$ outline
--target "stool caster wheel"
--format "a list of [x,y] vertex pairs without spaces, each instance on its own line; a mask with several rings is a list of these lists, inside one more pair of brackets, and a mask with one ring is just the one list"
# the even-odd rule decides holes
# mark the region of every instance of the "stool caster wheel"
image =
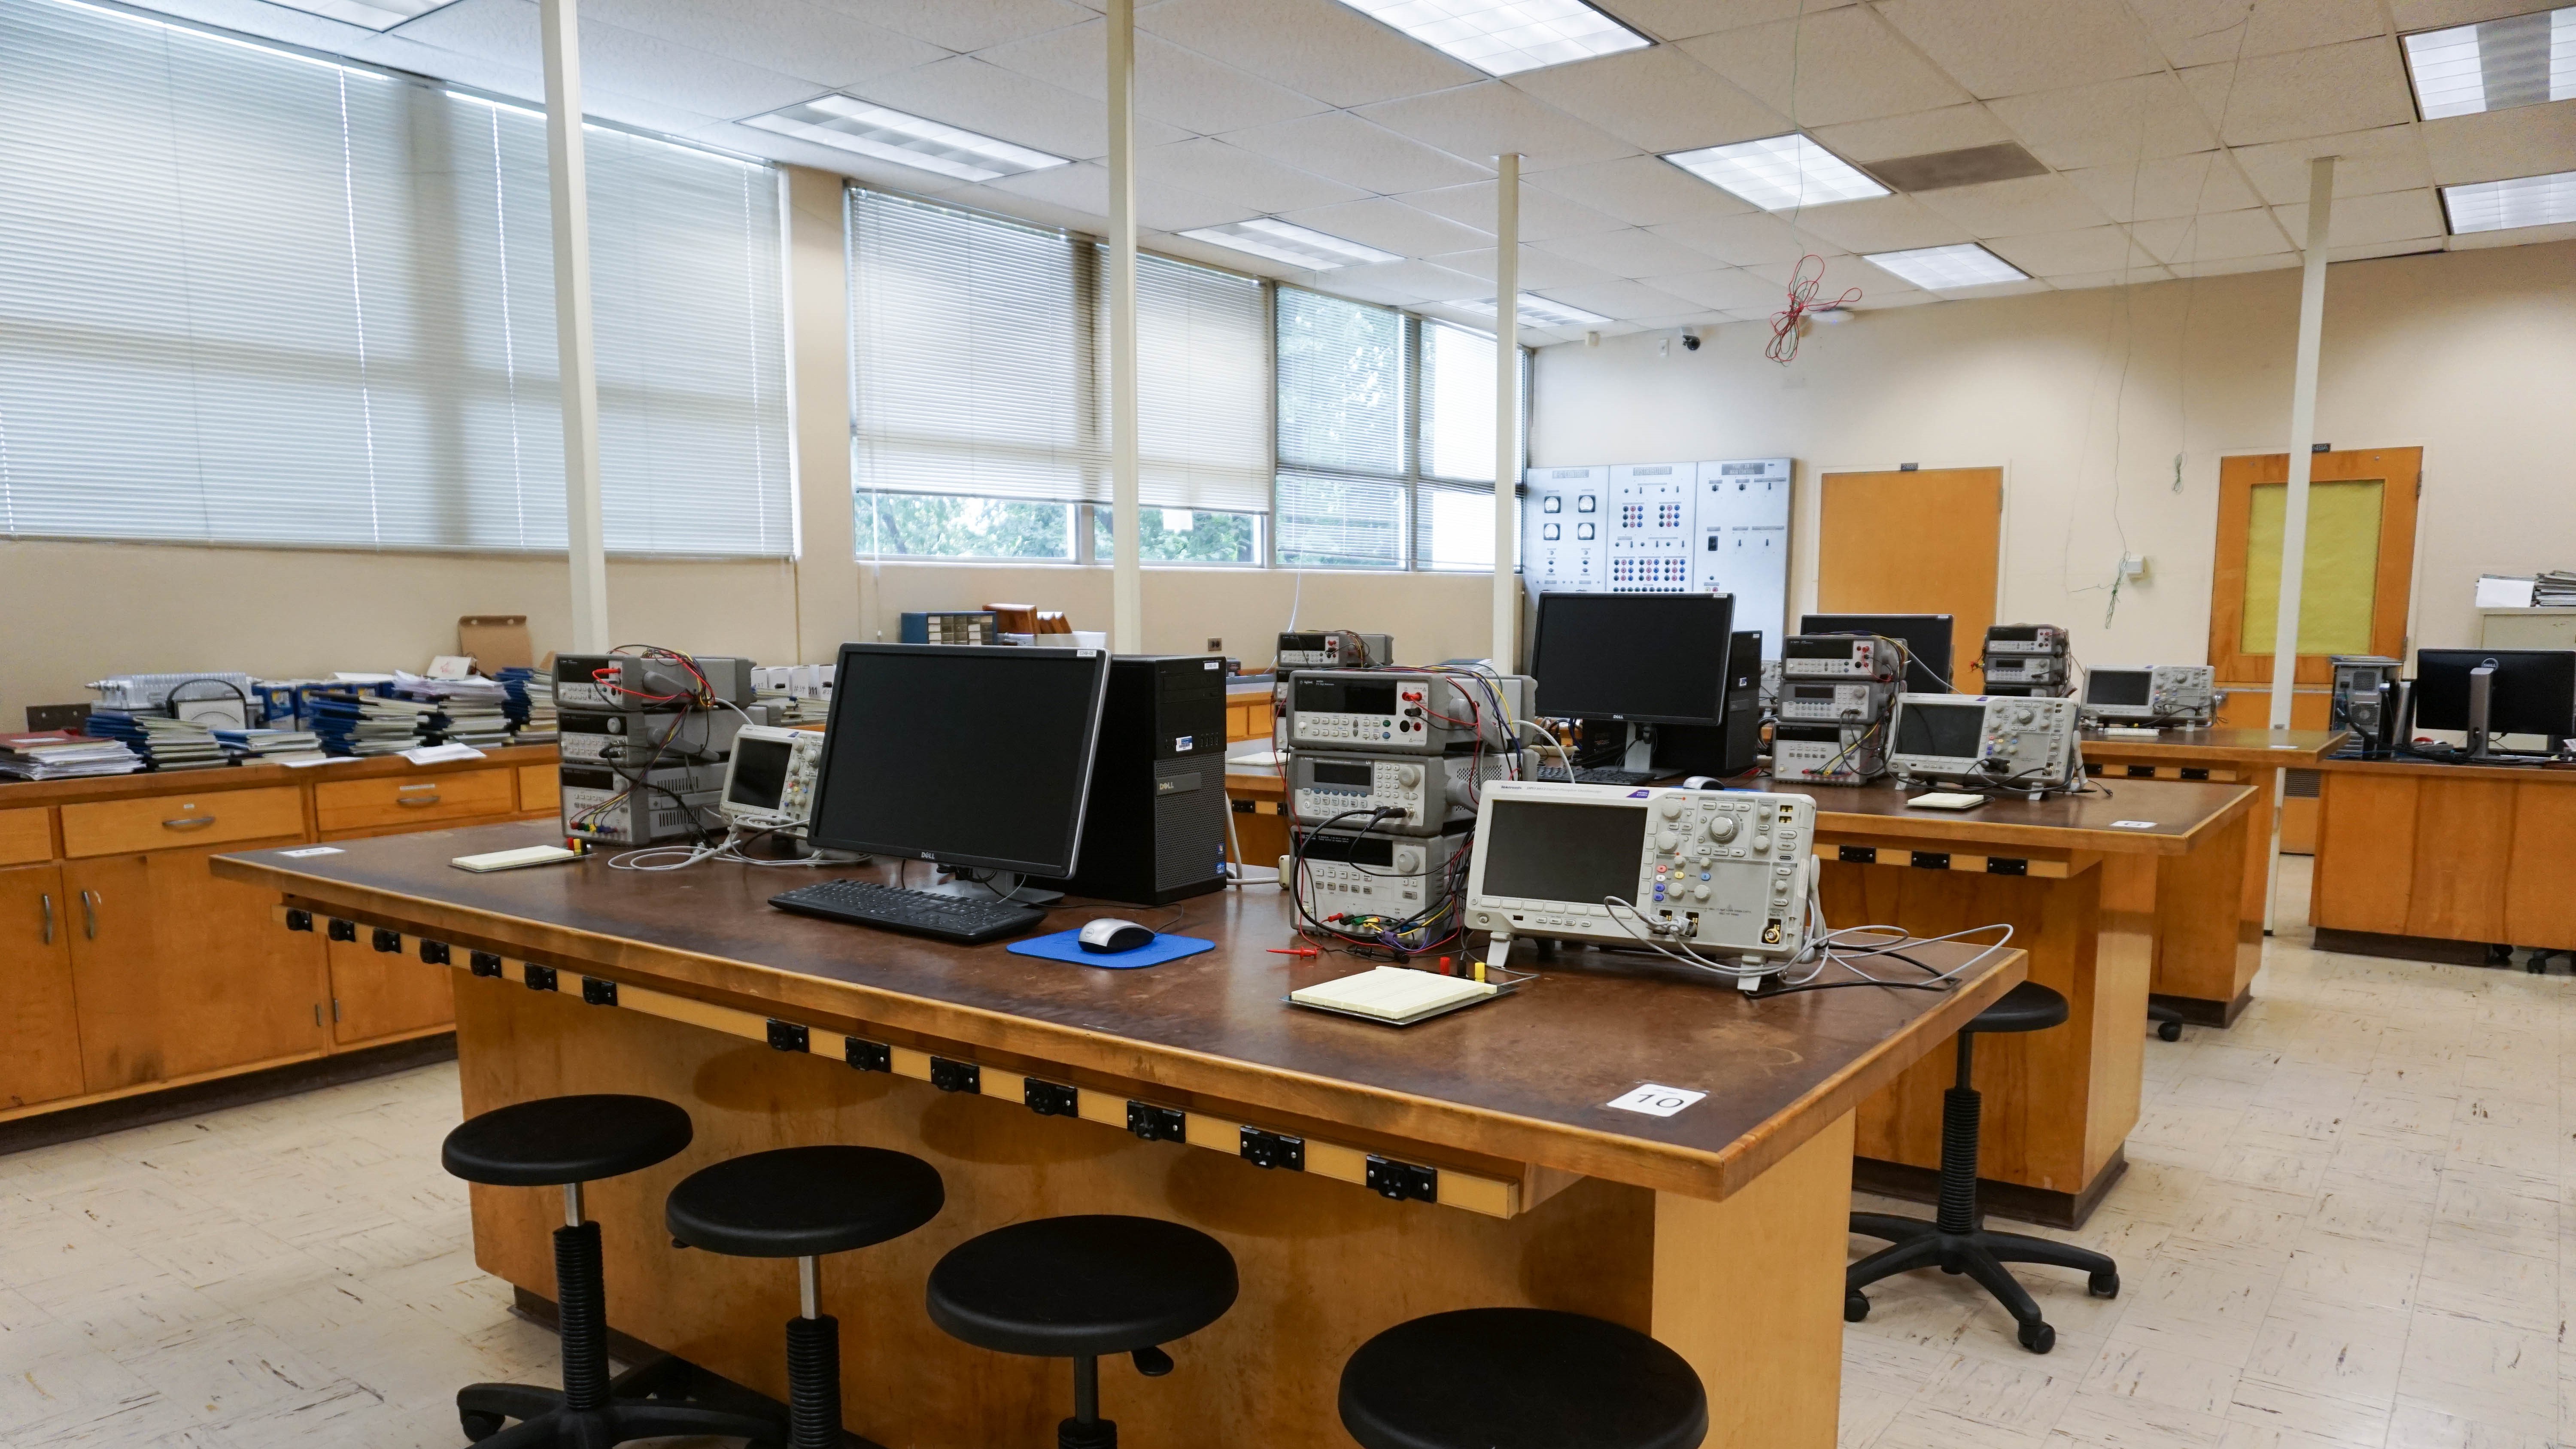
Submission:
[[2182,1024],[2178,1022],[2164,1022],[2159,1024],[2157,1033],[2160,1040],[2167,1042],[2174,1042],[2179,1040],[2182,1034]]
[[461,1428],[469,1442],[478,1443],[495,1435],[502,1429],[506,1421],[500,1414],[469,1410],[461,1410],[459,1414]]
[[2116,1299],[2120,1291],[2120,1280],[2116,1271],[2095,1272],[2088,1276],[2088,1292],[2095,1297],[2107,1299]]
[[1844,1315],[1846,1323],[1859,1323],[1866,1319],[1870,1310],[1870,1303],[1866,1296],[1858,1292],[1847,1292],[1844,1308]]
[[2048,1354],[2053,1347],[2055,1336],[2053,1327],[2042,1321],[2021,1323],[2017,1337],[2024,1348],[2036,1354]]

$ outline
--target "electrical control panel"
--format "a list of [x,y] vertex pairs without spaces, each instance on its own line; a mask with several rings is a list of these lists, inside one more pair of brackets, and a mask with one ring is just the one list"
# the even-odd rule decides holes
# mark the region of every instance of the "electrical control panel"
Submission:
[[1643,465],[1618,465],[1610,469],[1609,591],[1616,593],[1684,593],[1692,591],[1693,525],[1697,467],[1689,463]]
[[568,761],[559,770],[560,811],[565,836],[633,846],[701,836],[715,822],[726,766],[721,763],[621,770],[580,766]]
[[1884,731],[1881,727],[1783,723],[1774,727],[1772,777],[1782,784],[1837,786],[1857,786],[1885,773]]
[[1279,859],[1280,874],[1312,916],[1337,924],[1341,917],[1372,914],[1408,918],[1448,901],[1451,893],[1451,867],[1458,852],[1467,845],[1472,827],[1463,823],[1442,834],[1428,837],[1400,837],[1377,831],[1295,829],[1296,855]]
[[1527,469],[1522,520],[1522,564],[1526,588],[1533,594],[1549,592],[1595,593],[1607,588],[1609,539],[1605,503],[1609,469],[1602,467]]
[[1982,671],[1987,685],[2058,686],[2068,683],[2068,659],[2065,655],[1990,654],[1982,661]]
[[1365,823],[1366,813],[1381,809],[1397,812],[1382,819],[1375,831],[1411,835],[1439,835],[1451,821],[1473,816],[1477,787],[1504,774],[1500,752],[1429,759],[1417,756],[1384,757],[1299,751],[1287,762],[1292,818],[1300,825],[1323,825],[1339,816],[1341,825],[1354,829]]
[[[559,715],[558,747],[563,763],[641,769],[649,761],[670,764],[722,762],[738,732],[745,727],[745,715],[730,710],[667,712],[627,710],[605,712],[565,709]],[[765,706],[752,706],[753,715],[765,714]]]
[[2065,788],[2082,769],[2077,738],[2080,702],[2072,698],[1905,694],[1899,698],[1888,766],[1900,779],[1966,782],[2032,790]]
[[1459,676],[1398,670],[1298,670],[1286,680],[1287,744],[1293,749],[1435,755],[1475,749],[1481,737],[1485,749],[1503,749],[1507,743],[1505,727],[1494,700],[1485,697],[1482,686]]
[[2058,626],[2022,624],[1995,624],[1988,629],[1983,647],[1986,655],[2050,655],[2063,656],[2070,651],[2067,632]]
[[1812,875],[1816,802],[1802,795],[1503,781],[1486,787],[1478,816],[1466,911],[1468,926],[1493,932],[1498,953],[1510,937],[1535,936],[1685,948],[1715,957],[1777,960],[1803,948]]
[[1880,636],[1848,634],[1794,635],[1785,640],[1781,668],[1784,685],[1803,679],[1859,680],[1893,684],[1900,678],[1905,666],[1902,652],[1896,641]]
[[1775,717],[1782,722],[1855,724],[1876,724],[1885,716],[1897,693],[1893,681],[1783,680]]
[[1785,458],[1707,461],[1698,464],[1694,526],[1693,589],[1698,592],[1730,594],[1735,600],[1735,628],[1761,630],[1766,654],[1779,658],[1786,617],[1792,460]]
[[2159,665],[2134,667],[2100,667],[2086,670],[2081,713],[2086,723],[2132,723],[2206,724],[2214,717],[2216,705],[2214,668],[2207,665]]

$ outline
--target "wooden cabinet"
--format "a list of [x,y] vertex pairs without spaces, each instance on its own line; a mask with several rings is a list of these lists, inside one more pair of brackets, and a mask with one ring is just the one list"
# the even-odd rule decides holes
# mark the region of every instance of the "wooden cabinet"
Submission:
[[559,767],[553,764],[517,766],[517,810],[523,815],[556,814],[560,812]]
[[429,825],[461,820],[500,818],[515,812],[517,798],[511,769],[495,768],[444,773],[415,778],[397,776],[322,782],[315,787],[315,822],[323,839],[424,828]]
[[292,785],[242,790],[213,789],[152,795],[134,799],[67,805],[62,808],[65,854],[73,858],[178,847],[229,844],[303,836],[304,818],[300,792]]
[[72,941],[76,912],[66,897],[62,870],[51,864],[0,869],[0,1109],[16,1108],[75,1095],[84,1088],[72,972]]
[[324,950],[318,934],[283,932],[272,919],[273,893],[214,878],[206,861],[220,850],[292,845],[299,837],[73,860],[60,870],[70,895],[72,976],[78,1003],[78,1038],[84,1090],[97,1093],[318,1053],[328,1046]]
[[335,1046],[350,1047],[450,1026],[455,1018],[451,968],[423,963],[417,956],[418,941],[406,936],[398,953],[375,951],[370,932],[363,931],[355,942],[326,942],[331,997],[332,1039]]
[[0,810],[0,866],[53,859],[51,812],[41,808]]

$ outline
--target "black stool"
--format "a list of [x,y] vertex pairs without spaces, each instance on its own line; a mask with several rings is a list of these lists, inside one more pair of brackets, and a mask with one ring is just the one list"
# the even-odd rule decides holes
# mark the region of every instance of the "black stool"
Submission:
[[494,1449],[559,1445],[590,1449],[646,1438],[685,1435],[736,1436],[774,1445],[784,1432],[776,1421],[646,1396],[671,1391],[685,1366],[666,1358],[642,1364],[611,1381],[608,1361],[599,1227],[582,1215],[583,1184],[656,1165],[687,1148],[693,1128],[684,1109],[659,1099],[627,1095],[578,1095],[534,1100],[494,1110],[466,1121],[447,1135],[441,1155],[446,1171],[467,1181],[504,1186],[561,1186],[566,1222],[554,1235],[564,1386],[559,1390],[512,1384],[477,1384],[458,1391],[457,1404],[466,1437]]
[[2155,1023],[2159,1039],[2168,1042],[2179,1041],[2186,1018],[2175,1008],[2151,1003],[2147,1010],[2149,1021]]
[[1524,1307],[1451,1311],[1404,1322],[1373,1337],[1353,1354],[1340,1377],[1339,1410],[1343,1425],[1365,1449],[1696,1449],[1709,1427],[1706,1397],[1699,1376],[1677,1352],[1636,1330],[1582,1315]]
[[1172,1359],[1158,1346],[1197,1331],[1223,1315],[1238,1296],[1236,1263],[1224,1246],[1205,1233],[1174,1223],[1128,1216],[1065,1216],[1016,1224],[981,1235],[950,1251],[933,1269],[928,1280],[927,1311],[934,1324],[964,1342],[998,1352],[1074,1360],[1074,1416],[1059,1424],[1058,1449],[1116,1449],[1116,1425],[1098,1414],[1098,1356],[1128,1351],[1140,1373],[1153,1378],[1172,1371]]
[[1972,1084],[1973,1039],[1980,1032],[2035,1032],[2065,1023],[2069,1013],[2066,999],[2050,988],[2026,980],[1982,1012],[1957,1035],[1957,1084],[1944,1092],[1942,1149],[1936,1218],[1933,1222],[1877,1213],[1852,1213],[1851,1232],[1889,1241],[1892,1245],[1847,1268],[1845,1316],[1848,1323],[1864,1320],[1870,1308],[1861,1288],[1897,1273],[1935,1266],[1950,1274],[1966,1273],[1998,1299],[2017,1321],[2019,1343],[2032,1352],[2045,1354],[2054,1346],[2054,1329],[2044,1321],[2036,1303],[2003,1265],[2016,1262],[2059,1266],[2088,1273],[2088,1289],[2096,1297],[2115,1298],[2120,1290],[2116,1262],[2105,1255],[2052,1240],[1984,1229],[1976,1195],[1981,1097]]
[[666,1225],[680,1244],[732,1256],[797,1259],[801,1314],[786,1323],[790,1423],[788,1443],[794,1449],[838,1449],[843,1444],[837,1319],[819,1312],[819,1256],[865,1247],[907,1234],[934,1218],[944,1205],[943,1179],[929,1163],[903,1153],[856,1146],[822,1145],[771,1150],[724,1161],[692,1174],[673,1189],[666,1203]]

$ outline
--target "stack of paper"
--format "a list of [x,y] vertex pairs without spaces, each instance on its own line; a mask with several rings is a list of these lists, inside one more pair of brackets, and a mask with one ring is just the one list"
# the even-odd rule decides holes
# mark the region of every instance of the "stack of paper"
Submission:
[[126,774],[142,769],[145,761],[119,739],[78,735],[66,730],[0,736],[0,776],[39,780]]
[[426,743],[439,706],[431,702],[350,693],[312,696],[310,726],[329,755],[371,756],[398,753]]
[[2539,573],[2534,580],[2532,604],[2537,607],[2576,607],[2576,571],[2552,570]]
[[258,728],[245,730],[218,729],[213,732],[218,744],[236,760],[246,763],[296,763],[327,758],[319,736],[313,732],[299,729]]
[[172,718],[165,715],[95,708],[84,724],[89,736],[118,740],[140,755],[155,772],[226,766],[233,763],[207,727],[193,721]]
[[1294,1003],[1402,1024],[1430,1015],[1465,1001],[1492,996],[1499,990],[1495,985],[1401,967],[1379,966],[1372,970],[1293,991],[1289,996]]

